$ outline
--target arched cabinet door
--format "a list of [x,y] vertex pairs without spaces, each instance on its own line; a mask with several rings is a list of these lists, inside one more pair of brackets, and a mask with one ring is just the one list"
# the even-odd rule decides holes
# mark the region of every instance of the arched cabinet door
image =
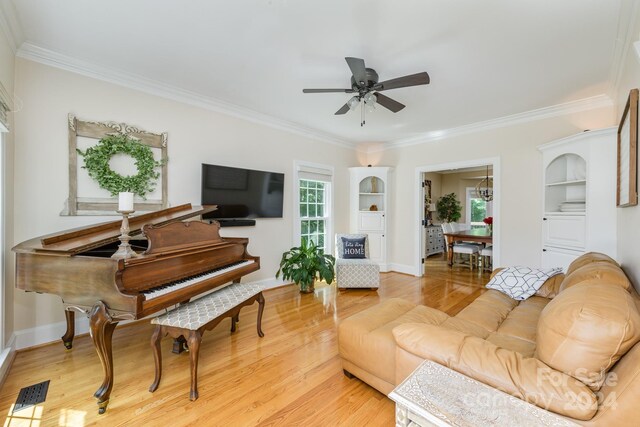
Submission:
[[386,243],[389,212],[390,208],[388,203],[389,175],[391,168],[385,167],[355,167],[350,169],[350,233],[368,233],[370,258],[379,264],[381,271],[388,271],[387,260],[387,247]]
[[615,204],[616,182],[616,135],[615,128],[585,132],[545,144],[538,148],[542,153],[542,211],[541,220],[542,240],[541,263],[543,267],[566,267],[576,258],[585,252],[594,251],[601,252],[615,258],[616,254],[616,209]]

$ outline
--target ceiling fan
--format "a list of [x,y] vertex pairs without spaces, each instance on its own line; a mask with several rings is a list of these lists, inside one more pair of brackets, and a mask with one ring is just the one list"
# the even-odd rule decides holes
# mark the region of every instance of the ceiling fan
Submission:
[[334,114],[341,115],[346,113],[350,110],[354,110],[362,102],[362,115],[361,126],[365,125],[364,116],[365,106],[369,109],[374,109],[376,103],[396,113],[406,106],[380,93],[381,91],[405,87],[429,84],[430,78],[427,72],[422,72],[393,79],[382,82],[378,82],[378,74],[374,69],[366,68],[363,59],[351,57],[346,57],[345,59],[352,73],[350,89],[303,89],[303,93],[356,93],[353,97]]

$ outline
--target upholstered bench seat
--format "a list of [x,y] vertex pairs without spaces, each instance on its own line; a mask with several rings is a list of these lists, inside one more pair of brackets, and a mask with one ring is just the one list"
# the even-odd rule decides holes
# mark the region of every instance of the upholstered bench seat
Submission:
[[162,369],[160,341],[164,336],[169,335],[174,338],[182,337],[186,339],[189,347],[191,367],[191,384],[190,399],[195,401],[198,397],[197,382],[197,373],[199,348],[204,331],[212,329],[226,317],[231,317],[231,332],[235,331],[240,309],[257,301],[259,305],[257,320],[257,332],[260,337],[264,336],[261,327],[261,321],[264,308],[264,300],[262,293],[264,286],[257,284],[250,284],[234,283],[220,290],[213,292],[193,301],[183,304],[165,314],[152,318],[151,323],[157,325],[151,340],[155,362],[155,378],[149,390],[153,392],[157,389],[161,378]]
[[379,287],[379,266],[375,263],[368,259],[336,259],[336,276],[339,278],[338,283],[338,288],[375,288]]
[[[378,289],[380,280],[379,273],[380,269],[378,264],[369,258],[369,246],[367,234],[336,234],[336,259],[335,263],[337,287],[340,289],[355,288],[363,288]],[[343,238],[350,239],[360,239],[364,238],[364,258],[344,258],[344,251]]]

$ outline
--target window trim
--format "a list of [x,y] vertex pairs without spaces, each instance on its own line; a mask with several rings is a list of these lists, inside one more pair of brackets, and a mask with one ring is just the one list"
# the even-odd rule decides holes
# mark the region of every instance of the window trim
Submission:
[[333,234],[333,224],[335,220],[334,203],[334,166],[311,162],[294,160],[294,179],[292,180],[293,194],[293,223],[292,246],[299,246],[301,242],[300,222],[302,218],[300,216],[300,188],[299,183],[300,179],[310,179],[307,177],[301,177],[301,173],[315,173],[328,176],[326,181],[329,185],[325,192],[325,200],[326,206],[325,213],[326,217],[325,221],[325,231],[326,235],[325,242],[325,253],[332,254],[334,249]]
[[[479,197],[472,197],[472,195],[475,191],[475,187],[466,187],[466,201],[465,218],[467,225],[468,223],[470,228],[474,226],[471,221],[471,200]],[[487,202],[487,216],[493,216],[493,202]],[[480,224],[476,222],[475,226],[484,225],[484,223]]]

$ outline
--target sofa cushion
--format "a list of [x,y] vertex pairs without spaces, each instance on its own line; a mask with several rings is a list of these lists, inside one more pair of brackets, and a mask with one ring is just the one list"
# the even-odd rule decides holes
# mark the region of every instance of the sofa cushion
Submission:
[[472,322],[455,317],[450,317],[440,324],[440,326],[445,328],[462,332],[469,335],[474,336],[481,338],[485,338],[491,333],[484,328]]
[[616,265],[606,261],[598,261],[587,264],[580,268],[575,270],[570,274],[566,275],[560,286],[560,292],[570,287],[578,284],[599,283],[609,285],[616,285],[628,290],[632,287],[630,282],[621,268]]
[[619,267],[618,263],[610,257],[604,254],[595,252],[590,252],[582,255],[574,260],[569,266],[566,271],[566,275],[568,275],[580,268],[591,263],[596,262],[607,262]]
[[496,332],[489,335],[486,339],[486,341],[490,342],[498,347],[519,353],[525,357],[531,357],[535,354],[536,344],[533,342],[512,336]]
[[496,290],[489,290],[481,295],[469,305],[456,315],[455,317],[475,324],[483,328],[489,332],[495,332],[514,307],[518,306],[518,302],[512,299],[506,295]]
[[542,312],[538,325],[536,357],[553,368],[572,376],[586,384],[593,390],[598,390],[604,381],[606,373],[616,361],[640,340],[640,316],[630,293],[618,286],[609,286],[605,283],[596,283],[570,287],[562,292],[548,304]]
[[501,334],[518,338],[529,342],[535,344],[537,331],[538,321],[543,310],[551,300],[544,298],[534,296],[524,301],[523,301],[509,313],[507,317],[500,325],[496,332]]
[[404,323],[427,323],[439,325],[450,317],[441,311],[428,307],[414,304],[403,299],[393,298],[355,314],[341,322],[338,328],[338,339],[340,356],[379,378],[391,384],[395,384],[395,343],[392,333],[393,328]]
[[559,292],[561,284],[565,277],[565,274],[558,274],[548,279],[543,285],[536,293],[536,297],[537,296],[550,299],[555,297]]

